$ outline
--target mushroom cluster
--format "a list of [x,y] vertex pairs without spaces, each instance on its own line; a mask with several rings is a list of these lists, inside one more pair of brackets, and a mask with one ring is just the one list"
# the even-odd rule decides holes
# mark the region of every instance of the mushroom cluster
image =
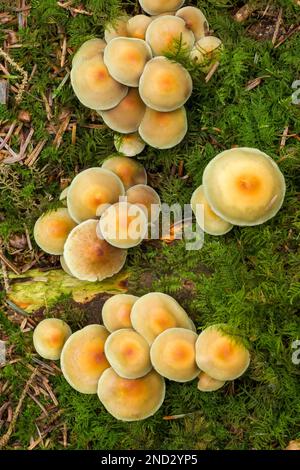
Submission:
[[203,184],[194,191],[191,200],[191,205],[197,221],[203,231],[212,235],[223,235],[230,231],[234,225],[241,226],[254,226],[262,224],[274,217],[280,209],[284,201],[286,188],[285,179],[276,162],[266,154],[259,150],[252,148],[234,148],[223,152],[210,161],[203,174]]
[[105,409],[115,418],[122,421],[136,421],[145,419],[153,415],[161,406],[165,397],[165,379],[182,383],[188,382],[198,378],[198,390],[205,392],[218,390],[228,381],[235,380],[245,372],[250,362],[250,354],[239,337],[229,333],[227,325],[212,325],[205,329],[198,335],[194,324],[185,311],[174,298],[164,293],[152,292],[141,297],[125,294],[119,294],[109,298],[103,305],[102,314],[103,325],[96,324],[88,326],[72,334],[67,324],[59,319],[45,319],[34,329],[33,340],[35,349],[43,358],[55,360],[60,358],[62,372],[67,382],[77,391],[84,394],[97,394]]
[[193,84],[190,74],[183,66],[173,60],[169,60],[166,55],[181,50],[190,56],[191,62],[198,64],[205,73],[218,58],[222,45],[220,39],[208,35],[208,23],[202,11],[195,7],[188,6],[181,8],[185,1],[171,0],[164,1],[152,0],[138,0],[145,13],[129,18],[124,15],[105,28],[104,39],[91,39],[82,45],[73,58],[71,76],[72,87],[78,99],[84,106],[97,111],[107,126],[117,133],[114,139],[116,150],[129,157],[135,156],[142,152],[146,144],[158,149],[167,149],[175,147],[184,139],[188,129],[186,110],[184,106],[192,94]]

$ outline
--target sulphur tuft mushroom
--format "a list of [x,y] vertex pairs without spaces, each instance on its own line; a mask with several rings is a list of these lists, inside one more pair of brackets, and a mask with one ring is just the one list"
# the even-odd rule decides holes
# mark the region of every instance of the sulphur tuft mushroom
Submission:
[[102,318],[104,326],[106,327],[108,331],[113,332],[125,328],[132,328],[131,320],[130,318],[133,305],[138,300],[137,296],[126,294],[118,294],[109,298],[104,304],[102,310]]
[[190,54],[191,60],[198,64],[199,64],[204,72],[208,72],[210,68],[213,64],[219,60],[222,49],[223,51],[223,46],[222,42],[219,38],[212,36],[205,36],[196,42],[196,43]]
[[65,208],[61,208],[45,213],[39,217],[34,226],[34,238],[38,246],[47,253],[54,255],[63,255],[64,245],[69,234],[76,224],[70,215],[68,210]]
[[152,18],[148,16],[141,14],[133,17],[128,20],[127,26],[128,36],[132,38],[140,39],[145,40],[145,38],[146,32],[148,27],[152,21]]
[[68,267],[63,255],[60,256],[60,261],[61,267],[66,274],[68,274],[68,275],[73,277],[73,276],[69,268]]
[[67,207],[67,196],[69,188],[69,187],[68,185],[65,189],[64,188],[60,194],[59,199],[64,206]]
[[123,184],[126,190],[135,185],[140,184],[147,184],[147,174],[145,169],[142,164],[132,158],[120,156],[111,157],[104,161],[102,168],[110,171],[114,173],[119,177]]
[[153,56],[162,56],[167,53],[176,51],[179,47],[191,51],[195,43],[195,37],[192,31],[188,29],[183,19],[175,16],[167,15],[154,19],[149,26],[146,33],[146,40],[152,50]]
[[72,67],[73,67],[79,62],[86,61],[100,54],[102,54],[107,44],[106,43],[103,39],[95,38],[87,41],[83,43],[74,56],[72,62]]
[[160,214],[161,208],[161,204],[160,197],[154,189],[149,186],[143,184],[139,184],[132,187],[127,190],[126,195],[128,203],[139,205],[144,211],[148,219],[148,223],[154,223],[158,218]]
[[33,334],[33,341],[34,347],[36,351],[39,355],[45,359],[53,360],[57,360],[60,358],[63,347],[68,338],[71,336],[72,332],[68,324],[61,320],[56,318],[48,318],[41,321],[36,327]]
[[209,29],[208,23],[206,18],[202,11],[195,7],[187,6],[180,9],[176,12],[176,16],[182,18],[185,22],[187,28],[191,30],[194,34],[195,38],[197,41],[201,38],[205,36]]
[[203,181],[205,197],[214,212],[223,219],[234,225],[245,226],[253,226],[261,224],[275,216],[280,209],[284,201],[286,187],[284,177],[274,160],[264,153],[256,149],[248,148],[235,148],[223,152],[217,156],[209,163],[204,172]]
[[98,395],[99,399],[109,413],[115,418],[122,421],[136,421],[143,420],[155,414],[161,406],[165,397],[165,382],[163,378],[154,371],[139,379],[125,379],[121,377],[111,368],[103,372],[98,384]]
[[129,18],[127,16],[123,15],[118,18],[112,22],[106,24],[104,35],[105,39],[105,40],[107,44],[112,40],[118,37],[127,37],[128,33],[127,26]]
[[199,377],[198,385],[197,387],[199,391],[206,392],[211,392],[216,391],[223,387],[225,385],[225,381],[222,381],[214,379],[204,372],[200,372]]
[[139,0],[139,2],[143,10],[150,15],[157,15],[164,14],[169,11],[172,12],[177,10],[184,4],[184,0],[162,0],[164,1],[158,0]]
[[116,134],[114,137],[114,144],[117,151],[125,156],[129,157],[133,157],[140,154],[144,150],[146,145],[137,132],[132,134],[128,134],[124,135]]

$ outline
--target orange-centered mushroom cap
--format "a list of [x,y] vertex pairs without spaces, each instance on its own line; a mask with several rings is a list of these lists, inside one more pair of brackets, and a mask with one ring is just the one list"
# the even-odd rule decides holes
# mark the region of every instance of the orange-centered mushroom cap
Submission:
[[102,310],[102,317],[104,325],[108,331],[113,332],[125,328],[131,328],[132,326],[130,317],[133,304],[139,299],[136,296],[127,294],[118,294],[109,298],[104,304]]
[[191,50],[195,42],[195,37],[192,31],[188,29],[184,20],[176,16],[166,15],[167,16],[156,17],[149,26],[146,33],[146,40],[152,50],[153,56],[161,56],[169,52],[175,51],[180,47],[186,49]]
[[114,173],[119,177],[127,191],[129,188],[138,184],[147,184],[147,174],[145,169],[142,164],[132,158],[120,156],[111,157],[104,161],[102,168],[109,170]]
[[34,237],[36,242],[41,249],[47,253],[54,255],[61,255],[63,252],[65,242],[70,232],[76,225],[66,208],[60,208],[44,214],[36,221],[34,228]]
[[60,358],[61,352],[66,341],[72,333],[70,327],[63,321],[59,319],[55,318],[49,318],[41,321],[37,326],[34,331],[33,336],[33,341],[34,347],[38,354],[42,357],[46,359],[53,360],[57,360]]

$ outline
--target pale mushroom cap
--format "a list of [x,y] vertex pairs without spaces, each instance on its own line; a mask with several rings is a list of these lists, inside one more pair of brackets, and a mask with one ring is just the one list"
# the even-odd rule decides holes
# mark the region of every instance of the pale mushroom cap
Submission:
[[68,209],[64,208],[60,208],[44,214],[37,219],[34,228],[34,238],[38,246],[47,253],[54,255],[61,255],[64,249],[64,245],[70,232],[76,225],[76,224],[70,215]]
[[203,231],[211,235],[218,236],[223,235],[229,232],[233,227],[233,225],[219,217],[211,208],[208,203],[204,193],[204,189],[203,184],[194,191],[191,200],[191,206],[196,218],[198,224]]
[[166,15],[154,19],[147,29],[146,36],[146,40],[152,50],[153,56],[161,56],[168,52],[171,52],[177,50],[179,43],[182,48],[186,48],[191,51],[195,42],[195,37],[192,31],[187,28],[184,20],[176,16]]
[[152,367],[150,359],[150,348],[146,340],[138,333],[132,329],[121,329],[121,330],[113,332],[109,337],[105,345],[105,353],[111,366],[119,376],[128,379],[137,379],[143,377],[151,371]]
[[166,330],[158,336],[157,336],[152,345],[150,353],[152,365],[159,374],[171,380],[179,382],[185,382],[193,380],[200,374],[195,359],[195,345],[198,335],[193,331],[182,328],[172,328]]
[[209,28],[207,19],[201,10],[195,7],[189,6],[180,9],[176,12],[176,16],[182,18],[185,22],[187,28],[191,30],[194,34],[196,40],[198,40],[203,37],[204,37]]
[[250,356],[249,352],[242,343],[238,342],[235,337],[226,333],[221,330],[221,325],[213,325],[213,326],[206,328],[199,336],[196,343],[196,361],[199,368],[211,377],[220,381],[234,380],[242,375],[247,369],[250,363]]
[[137,132],[132,134],[120,135],[114,135],[114,144],[117,151],[125,156],[129,157],[133,157],[139,154],[144,150],[146,145]]
[[191,96],[193,88],[193,84],[192,79],[189,73],[183,66],[178,63],[173,62],[164,57],[156,57],[148,62],[141,77],[139,90],[141,98],[147,106],[156,111],[167,112],[173,111],[183,106]]
[[184,3],[184,0],[139,0],[139,2],[143,10],[150,15],[159,15],[169,11],[175,11],[179,9]]
[[213,60],[217,60],[223,47],[222,41],[218,38],[213,36],[205,36],[196,42],[196,43],[190,54],[191,59],[196,62],[200,64],[206,61],[209,61],[208,67]]
[[67,196],[69,188],[69,186],[65,188],[60,194],[59,199],[62,203],[63,205],[67,207]]
[[119,83],[111,77],[105,64],[104,63],[102,53],[95,56],[88,60],[76,61],[71,71],[71,81],[74,92],[81,103],[88,108],[95,110],[106,110],[111,109],[118,105],[123,98],[127,95],[128,91],[127,87]]
[[129,19],[129,20],[127,24],[127,29],[129,37],[138,39],[142,39],[145,40],[145,38],[146,32],[148,27],[152,21],[152,18],[142,14],[141,15],[137,15]]
[[64,272],[70,276],[72,276],[73,278],[73,276],[69,268],[68,267],[63,255],[61,255],[60,258],[60,263],[62,268]]
[[100,115],[108,127],[117,132],[125,134],[136,132],[142,120],[146,110],[146,107],[139,94],[138,89],[134,88],[129,90],[127,95],[119,104],[119,105],[109,111],[99,112]]
[[104,346],[109,334],[105,327],[100,325],[90,325],[72,334],[64,345],[61,356],[61,367],[64,377],[71,386],[80,393],[89,394],[97,394],[97,385],[100,377],[106,369],[110,367],[105,355]]
[[197,387],[199,391],[206,392],[211,392],[216,391],[223,387],[225,385],[225,381],[220,381],[213,378],[204,372],[201,372],[199,376],[198,386]]
[[155,222],[158,218],[160,213],[161,207],[161,203],[160,198],[156,191],[152,187],[145,185],[142,184],[131,187],[126,193],[127,201],[132,204],[140,205],[144,211],[147,216],[149,224]]
[[183,106],[175,111],[164,113],[147,108],[143,119],[139,128],[139,134],[146,143],[151,146],[158,149],[169,149],[174,147],[180,143],[184,138],[187,132],[188,128],[186,111]]
[[98,38],[94,38],[87,41],[83,43],[74,56],[72,62],[72,67],[74,67],[78,62],[88,60],[98,55],[102,54],[106,46],[106,42],[102,39]]
[[64,256],[68,267],[73,276],[81,280],[89,281],[93,282],[98,280],[100,281],[116,274],[122,269],[125,263],[127,254],[126,250],[122,250],[112,246],[105,241],[98,238],[97,231],[98,220],[88,220],[75,227],[69,235],[64,248]]
[[108,243],[115,247],[125,249],[132,248],[140,244],[146,236],[148,228],[148,220],[143,210],[138,206],[124,201],[115,204],[106,209],[102,215],[99,224],[100,234]]
[[126,379],[122,378],[111,368],[104,372],[100,378],[98,385],[98,396],[101,402],[109,413],[115,418],[122,421],[137,421],[145,419],[155,414],[163,403],[165,396],[165,382],[163,378],[154,371],[139,379]]
[[170,296],[166,294],[156,292],[144,295],[136,301],[132,308],[131,317],[131,321],[134,329],[142,335],[148,342],[151,345],[157,336],[167,329],[179,327],[192,330],[192,322],[183,308]]
[[96,168],[90,168],[79,173],[73,180],[69,188],[67,199],[68,209],[73,219],[79,223],[94,217],[98,214],[101,207],[107,204],[112,204],[118,201],[120,196],[125,195],[125,189],[122,182],[115,172],[112,172],[104,168],[94,167]]
[[256,149],[248,148],[236,148],[222,152],[209,163],[204,172],[203,181],[205,195],[209,204],[214,212],[222,218],[235,225],[244,226],[252,226],[262,224],[275,216],[280,209],[284,201],[286,187],[284,177],[274,160],[264,153]]
[[145,169],[142,164],[132,158],[120,156],[111,157],[104,161],[102,168],[109,170],[117,175],[121,180],[126,190],[135,185],[140,184],[147,184],[147,174]]
[[127,37],[128,35],[127,25],[129,17],[125,16],[121,16],[121,17],[111,23],[106,25],[104,36],[105,36],[105,40],[107,44],[112,40],[118,37]]
[[108,331],[113,332],[125,328],[132,328],[131,320],[130,317],[132,308],[134,304],[138,299],[136,296],[127,294],[117,294],[107,300],[104,304],[102,310],[102,317],[104,326],[106,327]]
[[132,38],[116,38],[111,40],[105,49],[104,54],[104,62],[107,67],[110,74],[113,78],[124,85],[131,87],[138,87],[140,78],[147,62],[152,58],[152,52],[150,47],[144,40]]
[[56,318],[49,318],[41,321],[36,327],[33,334],[33,341],[34,347],[36,351],[39,355],[45,359],[52,360],[57,360],[61,357],[61,352],[66,341],[70,336],[72,332],[68,324],[61,320]]

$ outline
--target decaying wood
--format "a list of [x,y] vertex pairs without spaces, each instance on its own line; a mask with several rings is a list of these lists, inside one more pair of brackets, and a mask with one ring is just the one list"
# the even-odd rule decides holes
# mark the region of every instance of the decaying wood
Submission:
[[240,22],[240,23],[246,21],[259,7],[260,2],[253,0],[255,1],[250,1],[240,8],[237,12],[234,17],[235,21]]

